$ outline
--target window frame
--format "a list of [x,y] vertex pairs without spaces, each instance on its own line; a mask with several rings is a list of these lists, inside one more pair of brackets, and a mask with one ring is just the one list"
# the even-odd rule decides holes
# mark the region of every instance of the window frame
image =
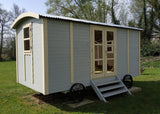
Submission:
[[[116,28],[110,27],[98,26],[94,25],[90,25],[90,38],[91,44],[90,42],[91,58],[91,79],[103,78],[105,77],[116,76],[117,74],[117,50],[116,45],[117,39],[116,32]],[[103,69],[102,73],[98,74],[95,73],[95,61],[98,59],[95,59],[95,45],[94,40],[95,42],[95,37],[94,35],[96,30],[101,30],[102,32],[102,49],[103,57],[102,55],[103,59],[102,57],[103,65]],[[113,60],[114,62],[114,72],[108,72],[107,69],[107,61],[109,60]],[[108,44],[107,39],[107,32],[113,32],[113,41],[109,41],[112,43],[110,44]],[[113,58],[107,58],[107,47],[111,47],[112,49],[113,50],[108,53],[113,53]]]
[[[27,23],[29,24],[25,24],[23,27],[23,47],[24,53],[28,54],[32,53],[32,23]],[[25,38],[24,31],[25,28],[29,28],[29,37],[27,38]],[[26,41],[29,40],[29,50],[25,50],[25,41]]]

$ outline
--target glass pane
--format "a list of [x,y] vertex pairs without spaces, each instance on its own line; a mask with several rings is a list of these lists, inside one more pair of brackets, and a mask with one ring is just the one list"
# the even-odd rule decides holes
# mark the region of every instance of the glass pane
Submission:
[[107,73],[114,72],[114,60],[107,60]]
[[107,43],[109,41],[113,41],[113,32],[107,31]]
[[95,59],[102,59],[103,52],[102,49],[102,45],[97,45],[99,46],[95,46]]
[[107,58],[114,58],[114,54],[112,53],[108,53],[107,56]]
[[95,61],[95,73],[98,74],[102,73],[103,71],[103,61],[101,60],[99,61]]
[[113,45],[113,41],[107,41],[107,44]]
[[102,32],[103,31],[97,30],[94,31],[95,35],[95,44],[102,44]]
[[113,53],[113,46],[107,46],[107,53]]
[[30,50],[30,40],[24,40],[24,50]]
[[24,29],[24,38],[29,38],[29,27],[25,28]]

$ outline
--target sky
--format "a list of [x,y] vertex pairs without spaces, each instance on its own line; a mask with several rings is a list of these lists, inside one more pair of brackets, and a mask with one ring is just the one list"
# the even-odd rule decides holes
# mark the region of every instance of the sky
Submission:
[[8,11],[12,9],[10,8],[12,8],[14,3],[18,5],[22,10],[22,8],[26,9],[27,12],[32,12],[44,14],[46,13],[47,7],[45,6],[45,2],[48,0],[0,0],[0,4],[3,6],[0,6],[4,9],[8,10]]
[[[26,9],[27,12],[31,12],[43,14],[46,14],[47,8],[45,4],[45,2],[48,0],[0,0],[0,3],[2,8],[7,10],[10,11],[13,6],[14,3],[18,5],[22,10],[22,8]],[[125,19],[129,20],[133,18],[128,9],[128,8],[130,1],[131,0],[119,0],[120,5],[123,5],[122,9],[123,9],[125,10],[121,10],[122,11],[128,12],[127,13],[127,15],[122,15],[124,18],[125,16]],[[112,17],[108,16],[107,23],[111,23],[111,18]],[[119,13],[120,11],[120,10],[117,10],[116,13],[117,11],[116,15],[117,14],[116,16],[118,17],[120,16]],[[127,21],[123,19],[121,20],[124,20],[124,23],[121,24],[124,24],[124,26]],[[124,14],[122,13],[120,13],[120,14]],[[105,0],[107,1],[109,0]],[[120,6],[116,6],[118,7]],[[115,8],[117,9],[119,8]]]

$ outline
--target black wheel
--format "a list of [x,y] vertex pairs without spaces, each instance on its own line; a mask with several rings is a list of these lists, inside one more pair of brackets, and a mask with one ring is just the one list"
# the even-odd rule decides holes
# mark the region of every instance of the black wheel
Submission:
[[75,85],[74,83],[70,89],[71,100],[73,100],[73,102],[78,102],[82,101],[84,97],[85,89],[84,85],[80,83],[75,83]]
[[131,88],[133,84],[133,80],[131,75],[128,74],[124,76],[122,82],[123,80],[123,82],[126,86],[127,88]]

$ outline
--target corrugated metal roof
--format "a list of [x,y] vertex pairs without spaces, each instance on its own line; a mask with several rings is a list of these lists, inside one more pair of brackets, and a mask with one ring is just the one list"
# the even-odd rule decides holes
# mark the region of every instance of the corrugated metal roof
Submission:
[[71,21],[84,23],[91,24],[100,25],[112,27],[123,28],[129,29],[138,30],[142,31],[143,29],[132,27],[130,27],[122,25],[110,24],[98,22],[91,21],[80,19],[73,18],[61,16],[50,15],[46,14],[38,14],[42,17],[51,18],[63,20]]

